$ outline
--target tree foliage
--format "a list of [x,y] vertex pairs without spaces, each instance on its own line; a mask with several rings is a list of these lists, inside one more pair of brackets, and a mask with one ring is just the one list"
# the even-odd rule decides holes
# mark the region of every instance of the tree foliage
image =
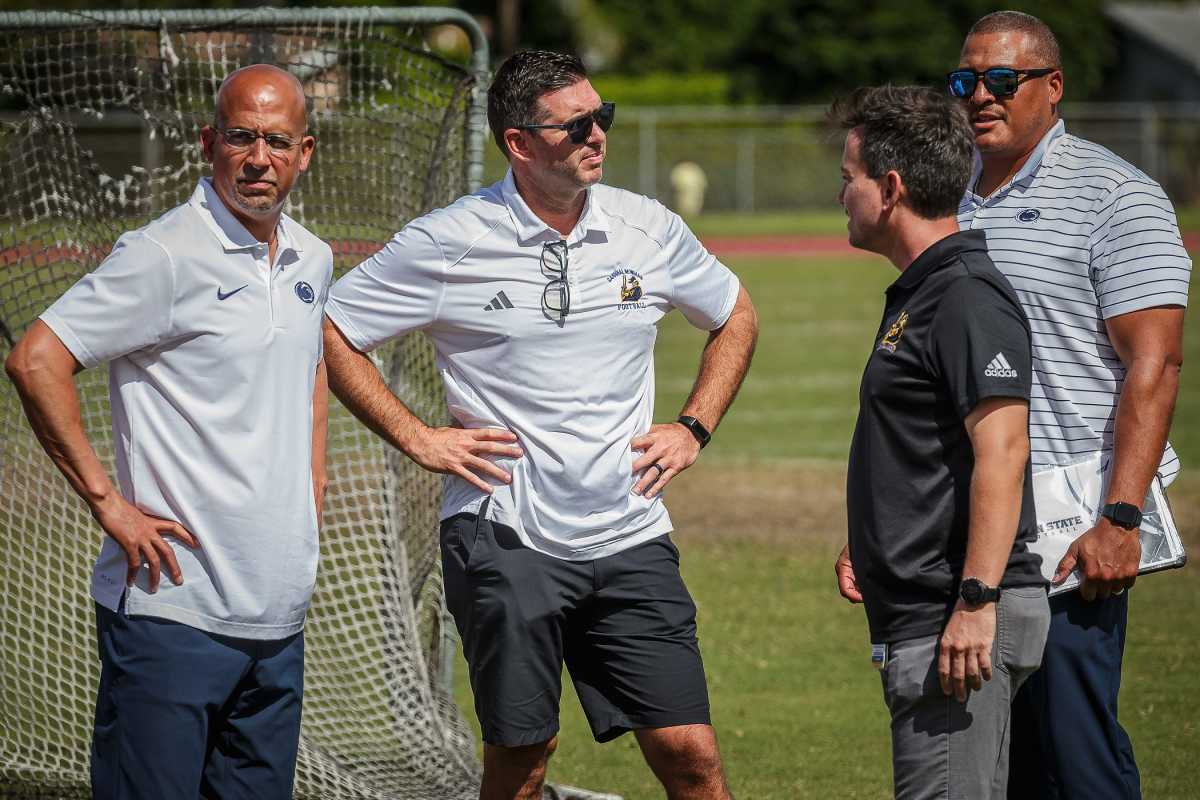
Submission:
[[[685,81],[688,74],[728,75],[729,101],[748,103],[821,103],[856,86],[883,82],[939,84],[956,64],[963,36],[975,20],[996,8],[990,0],[771,0],[509,0],[519,7],[519,39],[521,47],[541,47],[587,54],[599,37],[617,44],[606,48],[597,74],[639,77],[674,75]],[[1059,0],[1055,3],[1005,2],[1010,7],[1039,15],[1054,30],[1062,46],[1069,99],[1100,99],[1105,69],[1113,60],[1113,37],[1102,12],[1103,0]],[[261,0],[152,0],[58,0],[57,8],[261,6]],[[494,36],[500,0],[405,0],[412,5],[454,5],[475,15]],[[275,5],[356,5],[379,0],[293,0]],[[31,7],[31,0],[0,0],[0,9]]]
[[[973,22],[996,7],[986,0],[911,0],[903,4],[881,0],[800,0],[784,3],[773,0],[659,0],[649,5],[640,0],[605,0],[603,8],[624,39],[624,55],[614,67],[634,74],[649,71],[725,71],[731,75],[731,100],[746,102],[823,102],[856,86],[883,82],[941,84],[944,74],[956,65],[963,37]],[[1080,99],[1096,95],[1112,51],[1111,34],[1101,11],[1102,0],[1061,0],[1053,4],[1011,2],[1009,7],[1037,14],[1053,29],[1061,42],[1070,97]]]

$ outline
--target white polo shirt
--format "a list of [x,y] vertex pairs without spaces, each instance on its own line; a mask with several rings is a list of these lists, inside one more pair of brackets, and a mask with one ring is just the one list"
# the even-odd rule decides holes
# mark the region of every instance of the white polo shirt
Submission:
[[[318,553],[317,526],[311,474],[312,404],[316,369],[322,354],[322,310],[332,275],[331,248],[288,217],[280,218],[276,262],[270,265],[267,245],[259,242],[230,214],[206,178],[187,201],[141,229],[123,235],[103,263],[73,286],[40,317],[85,368],[108,360],[113,435],[119,488],[125,498],[147,513],[178,521],[200,540],[196,551],[167,535],[185,580],[177,587],[164,572],[157,594],[148,593],[148,569],[144,565],[126,599],[127,613],[174,620],[209,632],[253,639],[280,639],[301,630],[315,579]],[[99,603],[115,611],[125,587],[126,557],[116,541],[106,536],[93,574],[92,594]]]
[[[1014,179],[986,199],[968,190],[957,213],[961,229],[984,229],[991,258],[1013,285],[1031,323],[1034,372],[1030,413],[1031,459],[1034,467],[1070,463],[1089,453],[1112,451],[1116,405],[1126,373],[1107,335],[1105,319],[1156,306],[1187,304],[1191,262],[1181,240],[1172,205],[1155,181],[1099,145],[1067,134],[1061,120],[1046,135]],[[1169,484],[1179,472],[1179,459],[1168,443],[1158,471]],[[978,155],[969,187],[975,187],[982,167]]]
[[[564,321],[543,307],[543,290],[549,280],[539,264],[544,245],[562,238],[530,210],[516,189],[511,171],[502,181],[408,224],[385,248],[337,281],[325,312],[356,348],[366,352],[410,330],[423,329],[433,341],[451,416],[466,428],[497,427],[514,431],[525,454],[521,459],[496,459],[514,476],[511,485],[496,485],[486,516],[516,530],[524,545],[561,559],[588,560],[613,554],[672,530],[662,499],[633,495],[631,440],[650,430],[654,401],[654,347],[658,321],[675,307],[694,325],[707,331],[721,327],[732,312],[739,290],[738,278],[704,249],[679,217],[651,199],[603,185],[591,186],[581,218],[567,239],[570,310]],[[456,476],[446,478],[442,516],[479,511],[484,493]]]

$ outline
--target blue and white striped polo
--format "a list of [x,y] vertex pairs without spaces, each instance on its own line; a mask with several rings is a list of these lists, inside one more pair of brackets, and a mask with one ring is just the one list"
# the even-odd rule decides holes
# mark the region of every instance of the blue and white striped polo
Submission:
[[[985,230],[991,259],[1014,287],[1031,323],[1034,370],[1030,413],[1031,458],[1034,467],[1069,463],[1095,451],[1112,452],[1116,402],[1126,373],[1107,335],[1105,319],[1156,306],[1186,306],[1191,263],[1181,239],[1172,204],[1155,181],[1105,148],[1067,133],[1061,120],[1047,134],[1013,180],[985,199],[969,189],[958,210],[959,228]],[[1168,443],[1158,471],[1168,485],[1180,471],[1179,458]],[[975,187],[981,167],[978,155],[969,187]]]

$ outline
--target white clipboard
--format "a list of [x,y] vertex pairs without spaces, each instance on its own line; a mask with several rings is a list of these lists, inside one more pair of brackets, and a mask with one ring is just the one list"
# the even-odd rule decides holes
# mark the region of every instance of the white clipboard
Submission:
[[[1099,516],[1108,481],[1108,465],[1097,452],[1088,458],[1063,466],[1044,468],[1033,473],[1033,487],[1038,531],[1037,540],[1027,547],[1042,557],[1042,574],[1049,581],[1072,542],[1094,525]],[[1139,575],[1184,566],[1187,557],[1159,476],[1155,475],[1143,504],[1143,519],[1139,530],[1142,552]],[[1076,589],[1081,581],[1076,570],[1060,586],[1050,586],[1050,595]]]

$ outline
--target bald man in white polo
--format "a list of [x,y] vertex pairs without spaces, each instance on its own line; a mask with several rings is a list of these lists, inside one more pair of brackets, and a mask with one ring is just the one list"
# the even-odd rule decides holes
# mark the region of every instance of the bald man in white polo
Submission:
[[[291,797],[299,735],[303,673],[303,623],[315,579],[319,512],[324,485],[326,395],[321,336],[322,310],[333,272],[330,247],[281,212],[288,192],[309,163],[316,143],[306,132],[305,96],[297,79],[276,67],[255,64],[230,75],[218,94],[214,123],[201,130],[202,150],[213,169],[184,204],[119,239],[108,258],[48,309],[17,344],[6,364],[36,435],[107,534],[93,573],[101,670],[92,748],[92,792],[98,798]],[[114,487],[85,435],[72,375],[108,361],[118,481]]]

